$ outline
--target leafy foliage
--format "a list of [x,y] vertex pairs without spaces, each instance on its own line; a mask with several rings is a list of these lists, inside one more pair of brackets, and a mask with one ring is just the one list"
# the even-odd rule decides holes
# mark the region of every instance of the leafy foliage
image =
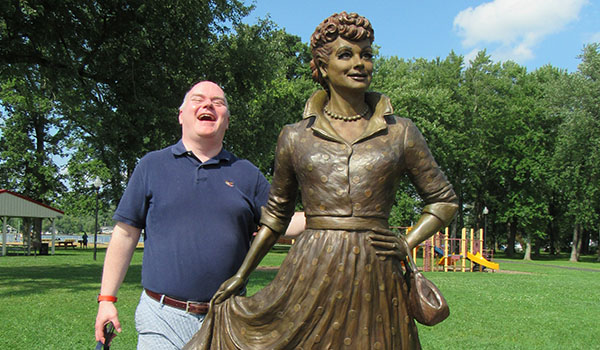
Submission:
[[[237,0],[185,0],[174,2],[151,0],[22,1],[10,0],[0,3],[0,113],[0,186],[59,206],[70,215],[89,218],[94,209],[96,193],[90,182],[99,176],[104,184],[98,193],[104,218],[115,206],[134,167],[143,154],[173,144],[180,136],[176,113],[186,90],[197,80],[213,80],[224,86],[231,109],[231,126],[225,138],[226,148],[256,164],[267,176],[271,176],[276,139],[283,125],[300,120],[306,98],[319,87],[310,79],[310,52],[308,46],[267,19],[252,25],[240,23],[252,8]],[[571,246],[575,252],[586,249],[589,240],[596,241],[599,217],[600,111],[600,49],[597,43],[584,47],[578,72],[569,73],[548,65],[530,73],[514,62],[493,62],[484,50],[468,63],[453,51],[445,58],[408,60],[387,56],[376,60],[372,89],[389,95],[398,116],[411,118],[423,132],[435,157],[453,185],[459,198],[459,214],[452,226],[454,234],[460,226],[487,227],[489,244],[508,244],[510,254],[515,240],[522,239],[531,253],[547,244],[554,253]],[[401,184],[390,222],[395,226],[409,226],[416,218],[422,205],[408,181]],[[62,170],[55,161],[65,156],[69,161]],[[70,227],[86,226],[71,222]]]
[[61,126],[61,120],[56,116],[52,100],[44,86],[39,84],[30,74],[23,77],[11,79],[0,83],[0,98],[4,112],[2,116],[3,123],[0,153],[0,174],[5,175],[0,178],[0,188],[9,188],[47,203],[56,200],[56,192],[62,189],[58,169],[49,158],[53,155],[61,155],[60,144],[64,137],[63,133],[55,130]]
[[[571,240],[556,237],[558,230],[568,237],[568,228],[581,223],[589,230],[598,225],[598,159],[597,150],[599,126],[597,112],[598,90],[598,45],[585,47],[579,71],[572,75],[547,65],[531,73],[513,62],[494,63],[484,50],[465,68],[461,57],[452,53],[444,60],[415,59],[408,61],[394,57],[377,59],[373,88],[387,94],[392,100],[398,115],[411,118],[423,132],[434,155],[453,184],[460,200],[459,213],[456,226],[484,227],[484,220],[490,220],[488,234],[492,242],[508,242],[509,252],[516,239],[522,238],[528,248],[527,259],[533,244],[548,240],[553,252],[558,245],[567,246]],[[397,204],[397,208],[418,208],[420,204],[409,196],[400,196]],[[482,211],[485,206],[489,209],[489,218],[485,218]]]

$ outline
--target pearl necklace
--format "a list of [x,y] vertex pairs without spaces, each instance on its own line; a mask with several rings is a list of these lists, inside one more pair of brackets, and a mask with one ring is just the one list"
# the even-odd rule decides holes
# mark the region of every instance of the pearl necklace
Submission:
[[367,105],[363,111],[359,114],[350,116],[345,116],[339,115],[330,111],[329,112],[328,106],[327,104],[324,108],[324,113],[330,117],[334,119],[346,121],[356,121],[366,116],[369,111],[369,106]]

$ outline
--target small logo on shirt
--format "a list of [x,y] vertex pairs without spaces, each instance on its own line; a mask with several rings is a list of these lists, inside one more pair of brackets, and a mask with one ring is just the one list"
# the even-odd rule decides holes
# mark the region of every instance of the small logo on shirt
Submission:
[[226,180],[225,183],[226,185],[230,187],[234,187],[234,183],[235,182]]

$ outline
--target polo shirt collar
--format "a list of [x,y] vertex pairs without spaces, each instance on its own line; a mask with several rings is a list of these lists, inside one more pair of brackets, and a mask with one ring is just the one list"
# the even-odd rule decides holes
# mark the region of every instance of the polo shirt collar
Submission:
[[[229,152],[223,147],[219,153],[214,157],[206,161],[205,164],[218,163],[222,161],[227,162],[231,161],[233,155]],[[181,138],[178,142],[171,147],[172,152],[176,157],[188,155],[188,151],[185,147]]]
[[[306,104],[303,119],[311,117],[315,117],[315,122],[312,124],[311,128],[320,134],[330,139],[343,143],[346,143],[337,133],[323,114],[323,109],[328,101],[328,93],[324,90],[318,90],[309,98]],[[384,117],[393,114],[393,109],[389,98],[381,93],[373,92],[365,92],[365,100],[373,112],[373,113],[363,133],[354,143],[371,136],[379,131],[387,129],[387,123]]]
[[176,156],[181,156],[185,154],[187,154],[187,150],[184,145],[182,139],[180,139],[176,144],[171,147],[171,149],[172,153]]

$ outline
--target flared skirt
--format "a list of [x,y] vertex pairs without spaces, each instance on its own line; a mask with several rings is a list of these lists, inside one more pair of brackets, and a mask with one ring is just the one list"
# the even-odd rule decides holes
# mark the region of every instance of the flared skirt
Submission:
[[408,312],[407,301],[407,288],[400,263],[395,258],[378,256],[368,237],[369,231],[305,230],[291,248],[278,273],[271,283],[251,297],[236,296],[214,306],[209,312],[201,329],[188,344],[185,349],[219,350],[312,349],[395,349],[420,349],[417,328],[413,319]]

